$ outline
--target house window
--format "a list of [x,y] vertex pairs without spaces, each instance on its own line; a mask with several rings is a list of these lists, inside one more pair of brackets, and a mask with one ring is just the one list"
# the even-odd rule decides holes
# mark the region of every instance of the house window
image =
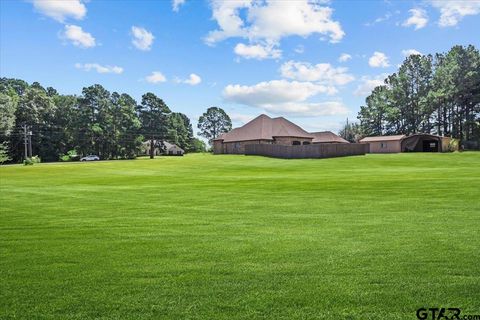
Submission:
[[183,153],[181,151],[177,151],[177,155],[181,155]]
[[381,149],[386,148],[387,148],[387,143],[385,142],[381,142],[380,148],[383,148]]
[[299,141],[294,141],[293,140],[292,145],[301,145],[301,142]]
[[308,145],[311,143],[308,141],[303,141],[303,145]]

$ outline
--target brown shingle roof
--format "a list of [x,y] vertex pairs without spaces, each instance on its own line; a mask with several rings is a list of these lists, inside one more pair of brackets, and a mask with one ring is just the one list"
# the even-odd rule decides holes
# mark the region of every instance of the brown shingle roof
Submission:
[[307,132],[297,125],[282,117],[272,118],[266,115],[262,114],[241,127],[232,130],[219,136],[216,140],[223,140],[223,142],[245,141],[252,140],[272,140],[276,137],[290,137],[309,138],[313,138],[312,135]]
[[310,133],[314,138],[312,142],[313,143],[349,143],[348,141],[330,131],[324,131],[322,132],[314,132]]
[[401,140],[407,136],[403,135],[391,135],[389,136],[378,136],[366,137],[360,140],[359,142],[371,142],[390,141],[396,141]]

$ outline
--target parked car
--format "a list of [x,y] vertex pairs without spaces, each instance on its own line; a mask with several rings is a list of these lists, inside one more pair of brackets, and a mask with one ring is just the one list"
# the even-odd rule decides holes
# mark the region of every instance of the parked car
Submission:
[[81,158],[80,161],[97,161],[101,159],[96,155],[88,155],[86,156]]

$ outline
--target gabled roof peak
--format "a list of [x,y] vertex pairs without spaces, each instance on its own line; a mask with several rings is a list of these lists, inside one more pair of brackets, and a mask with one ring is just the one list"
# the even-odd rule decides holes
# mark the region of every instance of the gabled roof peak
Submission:
[[241,127],[236,128],[229,132],[221,135],[215,140],[222,140],[225,142],[239,141],[256,140],[272,140],[276,137],[287,137],[285,136],[297,137],[312,138],[310,134],[292,122],[282,117],[272,118],[265,114],[261,114]]

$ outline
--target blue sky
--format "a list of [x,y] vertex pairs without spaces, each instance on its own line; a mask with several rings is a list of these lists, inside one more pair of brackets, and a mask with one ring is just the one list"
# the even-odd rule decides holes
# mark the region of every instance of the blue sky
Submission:
[[225,109],[237,127],[263,112],[273,116],[284,116],[311,131],[330,130],[337,131],[346,118],[353,120],[369,91],[389,74],[395,71],[407,54],[414,52],[426,54],[446,51],[454,45],[474,45],[480,48],[480,1],[425,0],[421,1],[285,1],[254,0],[226,1],[176,0],[172,1],[40,0],[22,1],[0,0],[0,76],[39,82],[45,86],[53,86],[63,94],[80,94],[83,87],[98,83],[110,90],[128,93],[139,101],[143,93],[152,92],[163,98],[172,110],[187,114],[194,122],[210,106],[219,106]]

